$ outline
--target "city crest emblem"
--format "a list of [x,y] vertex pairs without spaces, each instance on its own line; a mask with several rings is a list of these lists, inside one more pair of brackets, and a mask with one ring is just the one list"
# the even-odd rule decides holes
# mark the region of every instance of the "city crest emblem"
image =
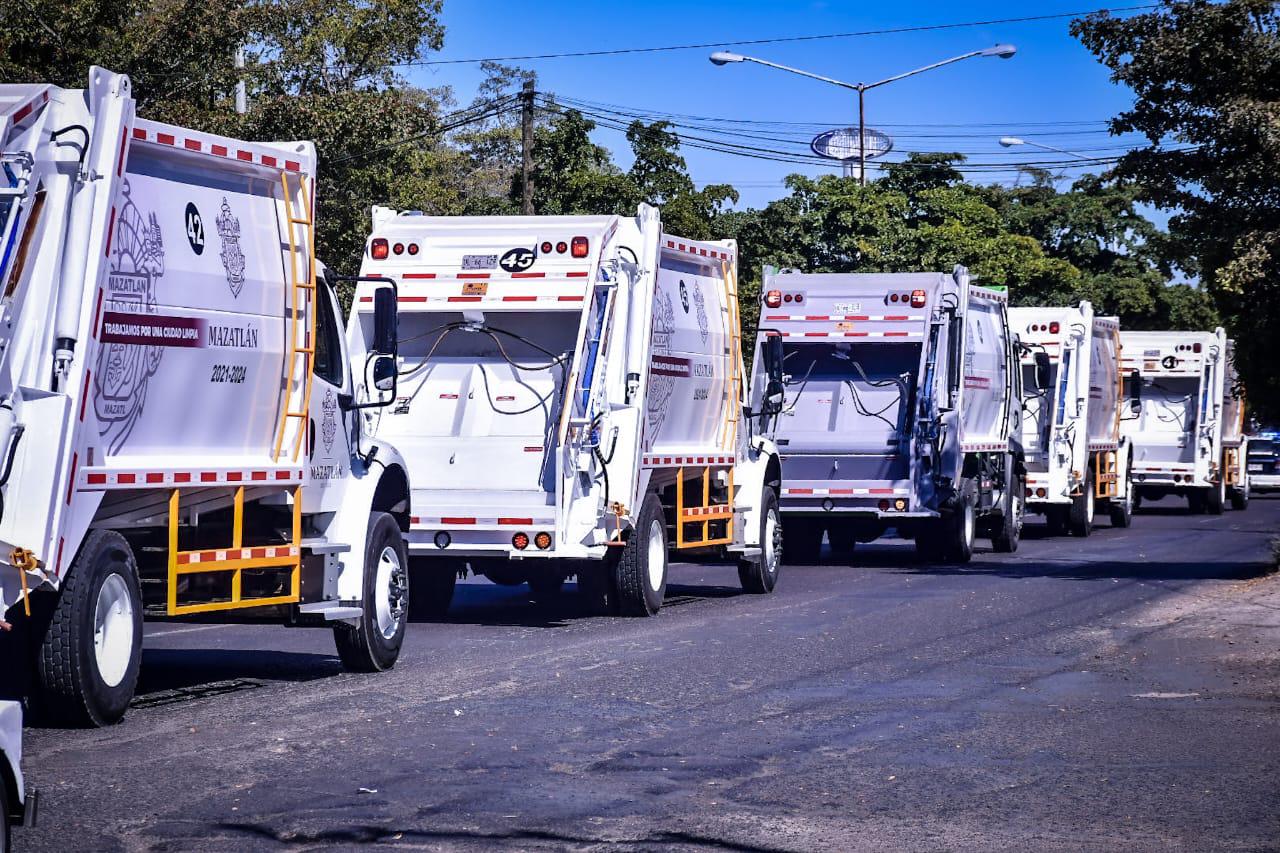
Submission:
[[216,218],[215,222],[222,246],[220,258],[225,270],[228,285],[234,297],[238,297],[244,285],[246,261],[239,242],[241,232],[239,219],[233,215],[228,200],[224,197],[219,215]]
[[321,429],[321,436],[327,454],[331,453],[337,432],[337,401],[333,391],[329,388],[322,403],[323,415]]

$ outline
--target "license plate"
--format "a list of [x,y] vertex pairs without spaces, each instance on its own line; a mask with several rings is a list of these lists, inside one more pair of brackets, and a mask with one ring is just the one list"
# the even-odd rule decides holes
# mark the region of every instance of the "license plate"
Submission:
[[845,303],[837,302],[834,306],[834,312],[837,314],[861,314],[862,306],[860,302],[849,302]]
[[1251,464],[1247,466],[1249,472],[1262,472],[1264,466],[1261,464]]
[[498,259],[498,255],[464,255],[462,261],[462,270],[488,270],[495,269],[497,265]]

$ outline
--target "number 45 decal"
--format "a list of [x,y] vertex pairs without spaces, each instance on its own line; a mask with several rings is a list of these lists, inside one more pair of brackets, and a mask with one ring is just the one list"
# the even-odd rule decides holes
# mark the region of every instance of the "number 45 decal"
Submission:
[[185,215],[185,230],[187,238],[193,252],[197,255],[202,254],[205,244],[205,234],[200,213],[194,204],[189,202],[186,206]]

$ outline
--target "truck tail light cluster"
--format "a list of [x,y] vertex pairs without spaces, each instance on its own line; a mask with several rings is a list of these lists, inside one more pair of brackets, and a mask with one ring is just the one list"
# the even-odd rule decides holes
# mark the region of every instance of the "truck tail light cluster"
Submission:
[[1198,342],[1193,344],[1181,344],[1176,347],[1176,351],[1190,351],[1196,353],[1202,353],[1202,344]]
[[1029,327],[1029,331],[1034,332],[1047,332],[1051,334],[1058,334],[1060,331],[1060,323],[1055,321],[1044,324],[1033,324]]
[[918,308],[924,307],[927,301],[927,295],[925,290],[921,289],[916,289],[909,293],[891,293],[885,298],[885,302],[891,304],[909,304],[913,307]]
[[574,236],[569,242],[561,241],[554,243],[550,241],[543,241],[539,246],[541,255],[562,254],[570,253],[572,258],[587,258],[589,253],[589,239],[584,236]]
[[805,301],[802,293],[784,293],[779,290],[771,290],[766,293],[765,300],[766,307],[773,308],[779,307],[785,303],[801,304]]
[[370,248],[370,255],[373,260],[384,260],[388,258],[390,248],[388,240],[384,238],[375,238],[371,241]]
[[[539,550],[548,550],[552,544],[552,536],[548,531],[539,532],[533,537],[532,542]],[[512,537],[511,541],[514,548],[522,551],[527,549],[531,543],[530,536],[524,532],[517,532]]]
[[921,308],[925,306],[927,299],[926,291],[921,289],[917,289],[912,291],[910,299],[911,306],[915,308]]

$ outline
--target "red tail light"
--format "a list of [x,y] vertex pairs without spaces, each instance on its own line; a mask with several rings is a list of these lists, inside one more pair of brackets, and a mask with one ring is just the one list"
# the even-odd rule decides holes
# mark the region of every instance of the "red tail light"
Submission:
[[1058,334],[1060,330],[1060,323],[1055,321],[1049,324],[1049,332],[1052,334]]
[[544,531],[536,534],[534,538],[534,542],[537,548],[541,550],[546,550],[550,548],[552,543],[552,537],[550,533]]
[[556,244],[555,250],[557,254],[565,254],[568,250],[568,244],[563,241],[561,241]]
[[1202,352],[1202,344],[1198,342],[1193,345],[1193,352],[1198,353]]
[[766,306],[770,308],[778,308],[782,303],[782,294],[780,290],[771,290],[766,293],[765,302]]
[[912,291],[910,300],[912,307],[920,308],[925,306],[927,299],[926,291],[921,289],[917,289]]
[[398,242],[394,244],[392,250],[395,255],[402,255],[405,249],[404,244]]
[[588,256],[589,242],[587,238],[583,236],[574,236],[571,242],[571,256],[575,258],[585,258]]
[[407,251],[409,255],[417,255],[419,251],[419,246],[415,243],[410,243],[407,247]]
[[520,532],[513,535],[512,540],[512,545],[518,550],[525,550],[529,544],[529,537],[526,533]]
[[370,253],[373,260],[383,260],[388,258],[390,249],[388,240],[383,238],[376,238],[372,240],[370,247]]
[[552,243],[548,241],[541,242],[540,248],[541,254],[548,255],[552,253],[554,248]]

